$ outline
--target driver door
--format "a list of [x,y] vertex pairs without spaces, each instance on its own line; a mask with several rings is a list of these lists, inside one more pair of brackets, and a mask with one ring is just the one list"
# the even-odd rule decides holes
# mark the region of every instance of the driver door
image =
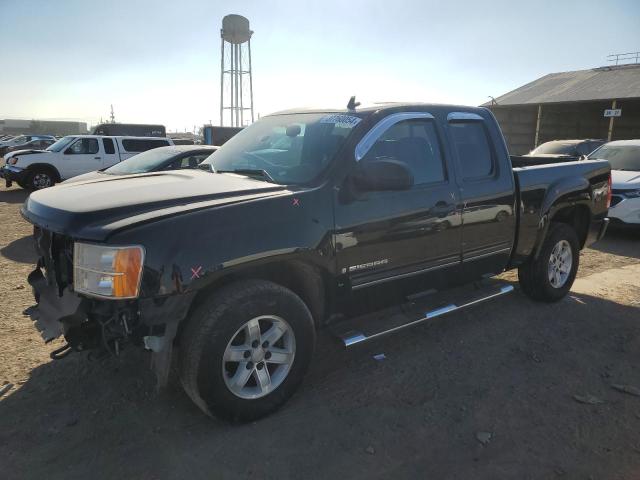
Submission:
[[445,273],[449,274],[459,269],[461,258],[461,209],[459,191],[445,151],[442,146],[439,128],[433,116],[425,112],[391,114],[381,120],[363,139],[356,149],[356,160],[360,150],[367,150],[358,161],[366,163],[369,159],[384,158],[404,163],[413,176],[413,186],[407,190],[357,192],[350,198],[337,193],[335,201],[336,232],[334,237],[338,271],[347,276],[353,290],[386,282],[419,275],[425,279],[431,278],[435,281]]
[[75,140],[64,152],[62,160],[58,168],[63,180],[85,173],[97,170],[102,168],[102,157],[98,139],[81,137]]

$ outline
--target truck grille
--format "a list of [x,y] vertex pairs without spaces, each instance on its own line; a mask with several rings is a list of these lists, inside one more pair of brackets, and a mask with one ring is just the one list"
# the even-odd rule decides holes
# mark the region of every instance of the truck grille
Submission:
[[38,265],[44,268],[45,272],[45,276],[49,285],[57,285],[60,296],[65,288],[73,284],[73,241],[70,237],[54,233],[34,225],[34,238],[36,250],[39,257]]

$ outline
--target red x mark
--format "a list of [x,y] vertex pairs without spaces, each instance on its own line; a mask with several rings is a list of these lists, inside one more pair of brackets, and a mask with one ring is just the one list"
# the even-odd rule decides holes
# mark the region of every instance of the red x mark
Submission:
[[198,266],[197,268],[191,268],[192,276],[191,275],[191,280],[199,278],[202,270],[202,266]]
[[298,198],[293,198],[292,205],[294,206],[298,206],[300,205],[299,200]]

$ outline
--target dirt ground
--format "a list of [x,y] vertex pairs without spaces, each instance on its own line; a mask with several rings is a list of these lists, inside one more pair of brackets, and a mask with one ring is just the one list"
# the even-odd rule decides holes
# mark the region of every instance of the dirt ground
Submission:
[[[83,478],[274,478],[591,479],[640,479],[640,397],[611,388],[617,384],[640,387],[640,233],[610,232],[602,242],[582,253],[580,274],[569,297],[555,305],[536,304],[519,293],[448,316],[352,351],[344,351],[328,333],[320,333],[317,355],[302,388],[280,412],[253,424],[232,425],[204,417],[177,386],[156,395],[146,353],[130,350],[122,358],[90,363],[82,353],[54,362],[47,356],[58,344],[45,346],[22,310],[33,303],[25,279],[34,261],[29,237],[31,229],[18,212],[26,196],[20,189],[0,189],[0,386],[7,381],[14,385],[0,399],[0,479]],[[372,357],[380,352],[387,357],[380,362]],[[504,278],[512,282],[516,277],[509,272]]]

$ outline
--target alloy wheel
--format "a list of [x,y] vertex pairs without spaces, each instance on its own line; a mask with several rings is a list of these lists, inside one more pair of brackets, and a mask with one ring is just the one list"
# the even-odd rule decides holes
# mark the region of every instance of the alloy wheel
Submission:
[[254,399],[262,397],[272,392],[284,382],[293,364],[296,349],[295,338],[292,328],[284,319],[273,315],[267,315],[251,319],[238,329],[229,342],[223,354],[222,371],[224,380],[227,387],[234,395],[244,399]]
[[40,189],[49,187],[53,184],[52,179],[48,174],[44,173],[37,173],[33,177],[32,182],[33,188]]
[[553,288],[560,288],[564,286],[570,275],[573,262],[573,258],[571,246],[567,240],[560,240],[553,248],[549,259],[548,270],[548,279]]

